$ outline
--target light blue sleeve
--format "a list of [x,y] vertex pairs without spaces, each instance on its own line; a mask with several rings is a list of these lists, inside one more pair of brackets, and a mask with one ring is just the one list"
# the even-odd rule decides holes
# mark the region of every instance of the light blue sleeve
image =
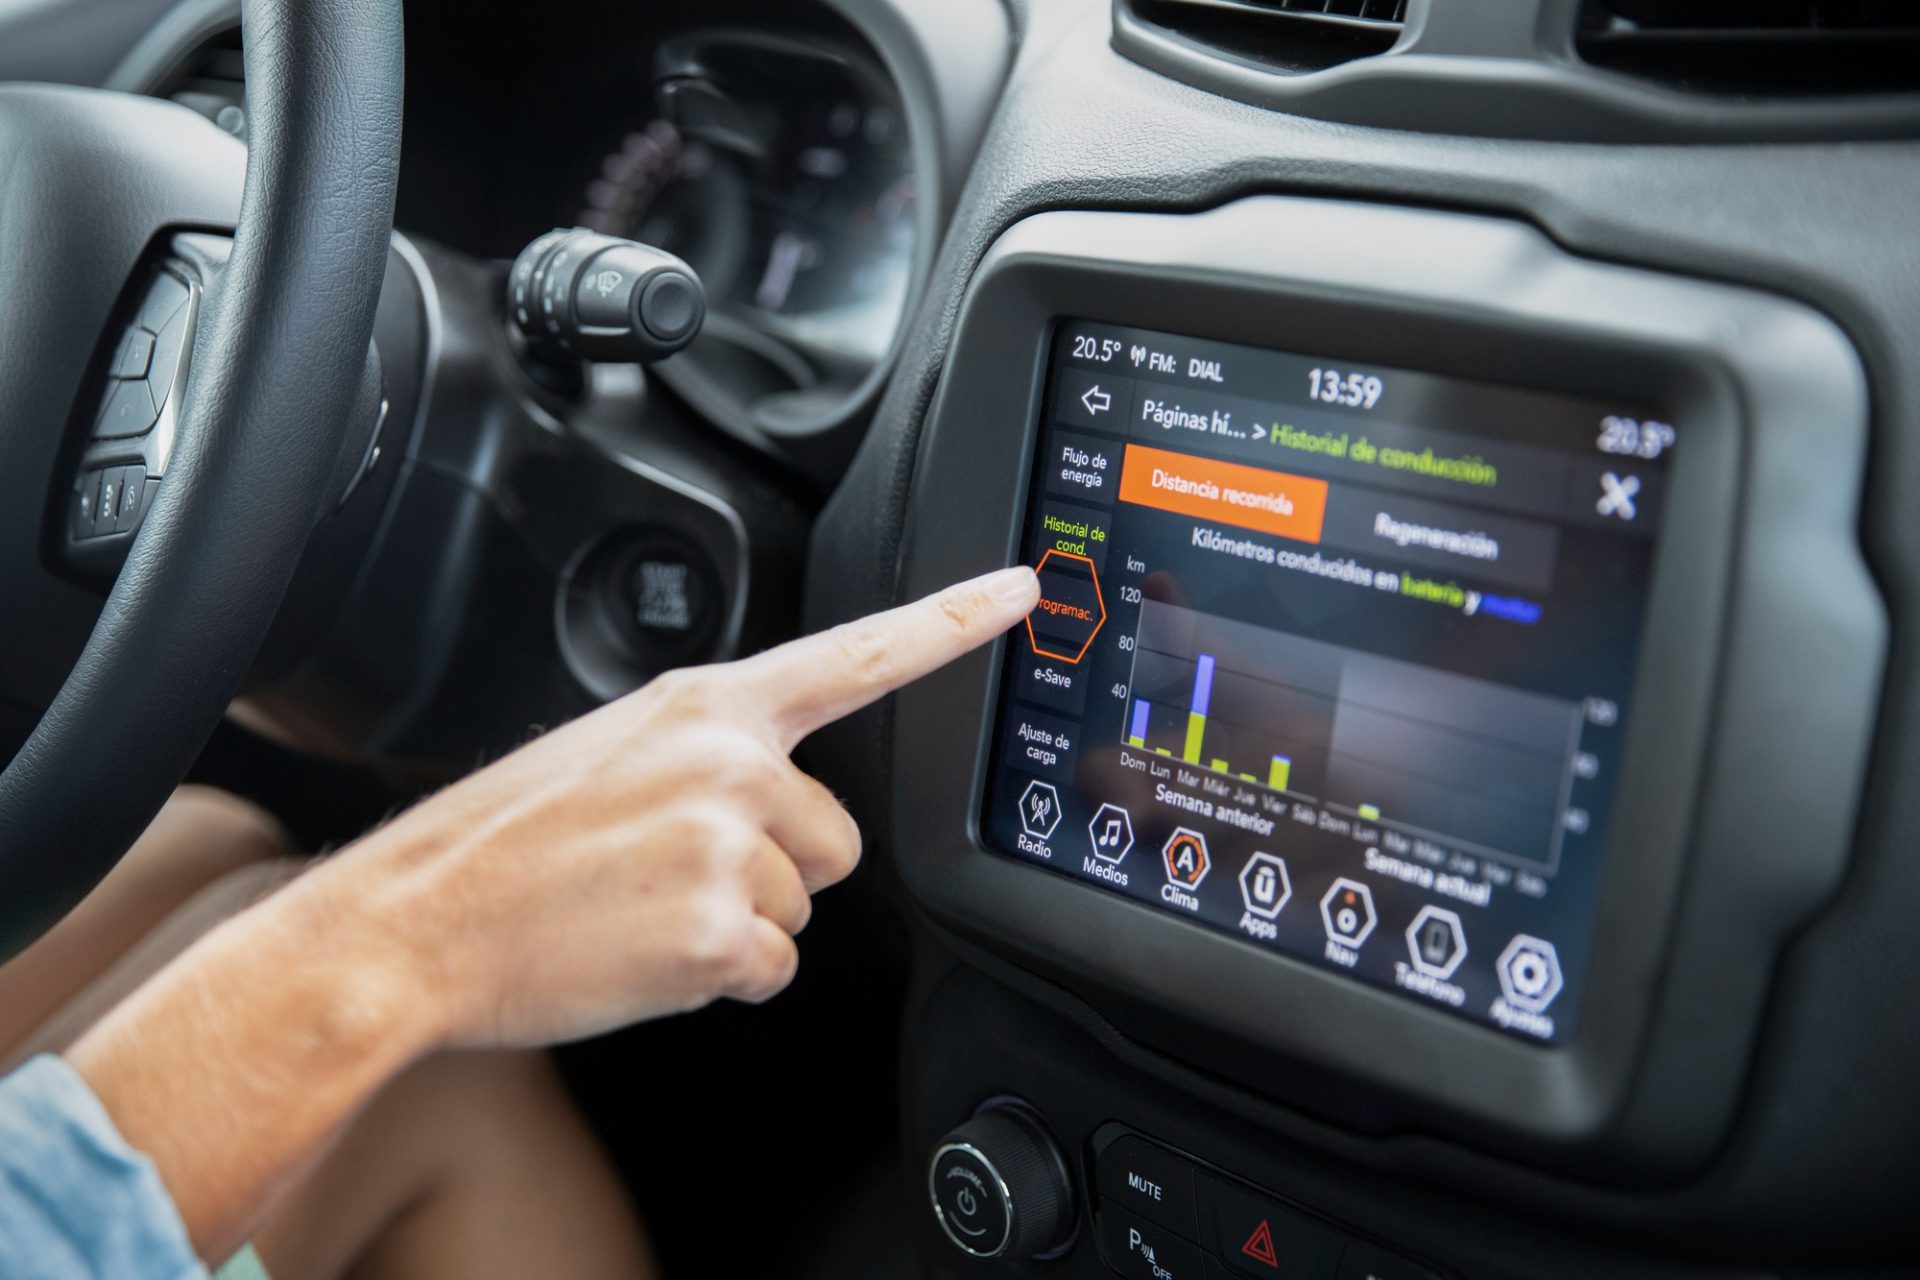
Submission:
[[90,1088],[61,1058],[43,1054],[0,1080],[0,1276],[21,1280],[43,1277],[111,1277],[115,1280],[205,1280],[207,1270],[193,1252],[183,1222],[150,1160],[127,1144]]

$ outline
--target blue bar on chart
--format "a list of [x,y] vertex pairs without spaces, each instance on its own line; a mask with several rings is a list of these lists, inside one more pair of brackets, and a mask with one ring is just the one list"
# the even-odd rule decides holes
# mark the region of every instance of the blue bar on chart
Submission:
[[1206,717],[1208,713],[1215,663],[1212,655],[1200,654],[1197,659],[1194,687],[1191,699],[1182,759],[1189,763],[1200,764]]
[[1128,740],[1129,744],[1138,748],[1145,748],[1150,714],[1150,704],[1142,699],[1135,699]]

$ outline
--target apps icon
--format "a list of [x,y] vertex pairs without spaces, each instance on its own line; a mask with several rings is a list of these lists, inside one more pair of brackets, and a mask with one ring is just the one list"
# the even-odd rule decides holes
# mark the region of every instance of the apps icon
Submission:
[[1499,958],[1496,968],[1503,995],[1509,1005],[1530,1013],[1543,1013],[1562,990],[1564,983],[1555,948],[1551,942],[1523,934],[1514,936]]
[[1454,911],[1430,905],[1423,908],[1405,932],[1413,967],[1422,974],[1442,980],[1450,978],[1468,952],[1461,919]]
[[1101,806],[1089,824],[1088,829],[1094,857],[1111,864],[1119,864],[1130,850],[1134,841],[1134,836],[1129,811],[1118,805],[1107,803]]
[[1366,885],[1344,877],[1336,880],[1321,901],[1320,908],[1327,937],[1333,942],[1352,949],[1358,949],[1374,931],[1377,919],[1370,890]]
[[1193,889],[1198,887],[1210,870],[1210,860],[1204,835],[1183,827],[1176,829],[1163,848],[1163,859],[1169,882],[1176,886]]
[[1239,880],[1244,903],[1248,912],[1267,920],[1273,920],[1291,897],[1290,879],[1284,860],[1267,852],[1256,852],[1242,870]]
[[1029,783],[1020,800],[1019,813],[1022,828],[1028,836],[1038,839],[1047,839],[1058,825],[1061,815],[1059,798],[1054,785],[1036,780]]

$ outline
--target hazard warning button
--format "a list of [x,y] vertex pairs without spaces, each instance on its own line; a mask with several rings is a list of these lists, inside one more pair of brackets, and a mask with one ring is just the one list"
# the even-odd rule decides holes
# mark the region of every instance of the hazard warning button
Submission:
[[1203,1173],[1198,1180],[1202,1227],[1210,1236],[1203,1244],[1233,1274],[1263,1280],[1335,1280],[1346,1242],[1343,1233],[1285,1205],[1268,1200],[1236,1185]]

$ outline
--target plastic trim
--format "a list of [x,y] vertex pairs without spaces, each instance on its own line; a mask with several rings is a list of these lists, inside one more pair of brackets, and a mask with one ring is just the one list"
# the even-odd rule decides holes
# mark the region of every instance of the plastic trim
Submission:
[[[1692,1167],[1708,1155],[1733,1116],[1778,948],[1839,880],[1846,857],[1887,641],[1885,611],[1862,562],[1855,531],[1867,435],[1867,386],[1854,350],[1825,317],[1768,294],[1574,259],[1529,226],[1490,218],[1280,197],[1256,197],[1196,215],[1051,212],[1015,224],[991,250],[971,288],[924,440],[907,530],[906,596],[1011,561],[1016,550],[1047,339],[1063,315],[1607,395],[1664,399],[1688,432],[1675,465],[1581,1025],[1564,1048],[1529,1046],[983,850],[975,823],[1000,653],[975,655],[901,694],[895,724],[897,858],[908,891],[941,922],[1072,988],[1126,1033],[1269,1095],[1349,1123],[1434,1132],[1595,1179],[1638,1181]],[[973,745],[972,770],[954,764]]]
[[1762,97],[1686,92],[1584,63],[1573,46],[1580,0],[1410,0],[1405,29],[1391,51],[1301,75],[1238,57],[1140,17],[1127,0],[1112,0],[1112,45],[1120,55],[1197,88],[1291,114],[1375,127],[1487,137],[1594,142],[1740,142],[1904,138],[1920,135],[1920,94],[1879,94],[1848,97]]

